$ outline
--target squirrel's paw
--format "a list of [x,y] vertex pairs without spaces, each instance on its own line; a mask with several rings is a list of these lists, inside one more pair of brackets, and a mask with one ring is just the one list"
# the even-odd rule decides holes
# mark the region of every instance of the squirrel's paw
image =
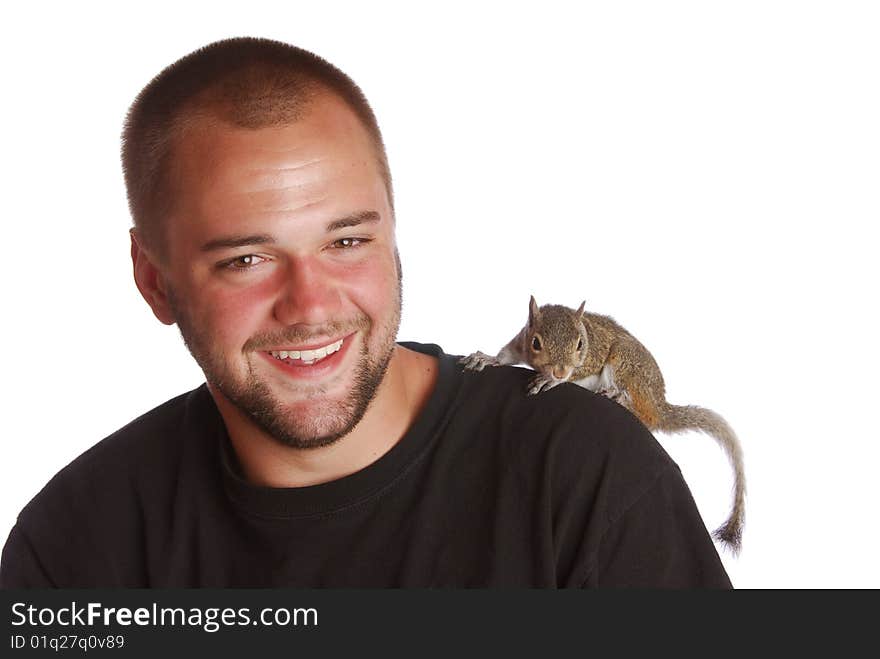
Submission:
[[529,381],[527,388],[527,395],[534,395],[544,391],[546,391],[564,382],[564,380],[558,380],[544,374],[538,374]]
[[600,394],[621,405],[629,409],[631,405],[631,399],[626,390],[614,388],[610,389],[603,388],[596,391],[596,393]]
[[465,369],[479,371],[483,370],[487,366],[499,366],[503,364],[495,357],[486,354],[479,351],[477,351],[468,356],[463,357],[459,359],[459,363],[463,365]]

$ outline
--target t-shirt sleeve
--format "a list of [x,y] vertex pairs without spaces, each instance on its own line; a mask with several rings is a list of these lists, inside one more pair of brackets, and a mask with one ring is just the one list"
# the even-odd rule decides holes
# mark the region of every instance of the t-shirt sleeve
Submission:
[[606,588],[707,588],[730,589],[732,585],[697,508],[691,493],[677,467],[672,464],[658,476],[654,484],[618,517],[610,521],[607,530],[602,534],[594,564],[583,586]]
[[52,588],[56,587],[41,564],[36,552],[25,534],[17,523],[11,531],[4,547],[0,561],[0,589],[33,588]]

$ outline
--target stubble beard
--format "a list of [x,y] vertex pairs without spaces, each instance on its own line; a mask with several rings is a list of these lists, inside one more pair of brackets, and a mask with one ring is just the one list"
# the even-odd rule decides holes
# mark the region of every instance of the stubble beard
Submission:
[[[378,326],[363,313],[348,323],[335,322],[309,331],[311,336],[346,335],[352,330],[360,331],[363,338],[354,372],[354,383],[342,399],[325,399],[325,388],[319,384],[299,391],[306,393],[303,399],[288,405],[278,399],[267,382],[256,374],[252,360],[262,358],[256,355],[259,346],[302,343],[310,338],[296,327],[284,332],[252,337],[247,343],[248,371],[244,378],[238,377],[230,368],[222,352],[214,349],[211,339],[190,316],[184,305],[172,291],[168,291],[169,302],[185,345],[204,372],[207,381],[219,390],[224,397],[270,437],[284,446],[299,449],[312,449],[331,445],[346,435],[361,421],[382,382],[393,354],[401,316],[402,288],[398,260],[398,283],[393,315]],[[374,354],[370,354],[370,342],[375,333],[380,339]],[[309,411],[297,410],[296,407],[308,407]],[[303,400],[312,402],[306,406]]]

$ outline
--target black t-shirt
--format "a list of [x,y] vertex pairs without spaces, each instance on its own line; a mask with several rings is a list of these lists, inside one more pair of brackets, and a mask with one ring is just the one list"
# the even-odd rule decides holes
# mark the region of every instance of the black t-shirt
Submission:
[[531,371],[514,367],[488,368],[482,372],[465,371],[437,346],[405,343],[406,347],[439,357],[437,385],[415,423],[392,449],[362,471],[329,483],[299,488],[262,488],[244,481],[220,415],[205,385],[155,408],[91,448],[56,475],[22,511],[2,552],[1,587],[627,587],[730,587],[730,582],[679,469],[649,432],[622,406],[570,383],[532,397],[524,394]]

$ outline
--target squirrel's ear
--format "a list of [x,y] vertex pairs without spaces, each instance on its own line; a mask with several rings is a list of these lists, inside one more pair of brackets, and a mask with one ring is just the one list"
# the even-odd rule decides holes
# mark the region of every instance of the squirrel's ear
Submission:
[[576,315],[579,319],[583,313],[585,305],[585,299],[580,305],[577,311],[576,310]]
[[537,319],[539,311],[538,306],[535,300],[534,296],[530,296],[529,311],[529,326],[533,326]]

